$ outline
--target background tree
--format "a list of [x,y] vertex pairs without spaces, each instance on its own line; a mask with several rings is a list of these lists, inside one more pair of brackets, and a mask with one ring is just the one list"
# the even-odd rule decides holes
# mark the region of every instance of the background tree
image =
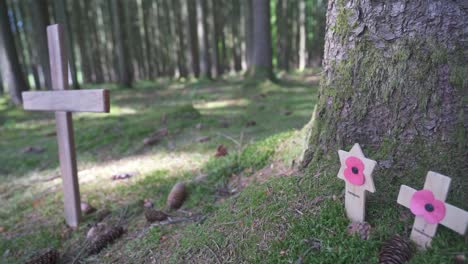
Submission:
[[[467,59],[462,35],[467,27],[467,10],[457,1],[393,1],[389,3],[365,1],[345,1],[331,0],[328,7],[323,79],[318,103],[309,134],[308,147],[304,153],[303,166],[327,156],[334,155],[336,150],[357,142],[366,147],[376,158],[384,161],[400,171],[413,168],[416,163],[421,168],[436,170],[447,175],[463,175],[466,168],[467,147],[465,138],[467,129],[464,117],[466,106],[462,94],[467,88],[466,75],[468,71],[466,64]],[[424,177],[426,171],[417,173],[417,177]]]
[[250,70],[250,74],[256,78],[273,78],[272,59],[272,46],[271,41],[270,18],[270,4],[269,0],[257,0],[252,2],[253,22],[253,59]]
[[126,86],[131,87],[132,83],[132,74],[131,65],[129,60],[128,49],[126,46],[126,32],[124,27],[125,23],[122,7],[122,0],[115,0],[111,2],[112,10],[112,14],[113,30],[115,37],[117,63],[118,65],[118,77],[120,83]]
[[21,104],[22,100],[21,93],[28,85],[21,69],[17,55],[17,51],[14,42],[14,38],[10,26],[7,6],[5,1],[0,1],[0,69],[2,78],[9,92],[10,97],[13,103],[17,105]]

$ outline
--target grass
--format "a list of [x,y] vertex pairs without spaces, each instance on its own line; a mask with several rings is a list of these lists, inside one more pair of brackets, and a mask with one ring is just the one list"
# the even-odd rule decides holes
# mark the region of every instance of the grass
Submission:
[[[80,259],[85,263],[301,263],[376,263],[379,249],[384,240],[395,234],[408,235],[413,219],[406,208],[396,205],[395,198],[402,179],[394,181],[390,171],[379,171],[375,181],[378,193],[369,195],[367,219],[372,226],[370,240],[363,241],[346,233],[347,220],[343,209],[343,183],[335,176],[339,166],[334,158],[313,165],[305,172],[294,171],[290,166],[302,149],[302,127],[309,121],[317,93],[317,74],[305,73],[281,76],[284,82],[244,82],[235,78],[214,82],[141,82],[134,91],[111,87],[112,114],[74,114],[81,194],[83,199],[102,211],[107,208],[112,215],[104,220],[109,223],[122,222],[127,230],[123,237],[97,255]],[[48,247],[58,248],[62,252],[64,262],[71,262],[85,242],[86,231],[97,218],[96,213],[85,217],[78,230],[70,230],[64,223],[62,215],[62,195],[58,171],[55,136],[47,136],[54,128],[53,116],[45,113],[29,113],[13,108],[0,98],[0,132],[1,136],[0,171],[0,263],[21,263],[36,251]],[[143,199],[150,198],[157,208],[164,208],[167,195],[174,183],[185,180],[191,195],[177,215],[204,215],[205,221],[150,227],[143,217]],[[455,254],[466,254],[467,248],[464,238],[440,226],[431,250],[415,254],[411,263],[451,263]],[[143,139],[162,127],[167,127],[170,134],[155,146],[143,146]],[[111,175],[123,172],[139,172],[135,177],[121,181],[110,181]],[[215,159],[216,147],[221,144],[227,146],[229,155]],[[40,154],[24,153],[24,149],[31,146],[41,146],[45,150]],[[449,202],[463,208],[463,199],[449,194]],[[222,189],[234,191],[233,195],[220,195]],[[212,140],[201,143],[196,139],[206,136]]]

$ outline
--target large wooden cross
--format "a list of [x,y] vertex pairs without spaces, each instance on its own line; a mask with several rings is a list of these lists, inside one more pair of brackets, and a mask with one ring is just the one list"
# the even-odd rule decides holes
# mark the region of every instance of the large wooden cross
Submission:
[[376,161],[369,159],[365,157],[359,144],[356,142],[349,152],[341,150],[338,151],[341,165],[338,175],[339,178],[345,181],[345,205],[346,213],[349,219],[354,222],[365,222],[365,216],[366,191],[375,192],[375,188],[372,173],[376,165]]
[[455,231],[460,234],[465,234],[468,224],[468,212],[446,203],[445,202],[449,189],[451,180],[450,178],[435,172],[429,171],[427,174],[423,190],[419,191],[405,185],[401,186],[397,202],[405,207],[410,208],[412,212],[416,214],[415,220],[410,237],[419,247],[423,249],[430,246],[432,239],[436,233],[439,223]]
[[71,112],[109,112],[110,105],[108,91],[103,89],[93,90],[66,90],[68,87],[68,62],[65,47],[64,30],[62,25],[56,24],[47,27],[49,55],[50,53],[50,64],[52,84],[53,91],[22,92],[24,110],[45,111],[54,111],[55,114],[60,166],[63,183],[64,207],[66,223],[73,228],[78,226],[81,214],[79,186],[78,182],[74,140],[72,118]]

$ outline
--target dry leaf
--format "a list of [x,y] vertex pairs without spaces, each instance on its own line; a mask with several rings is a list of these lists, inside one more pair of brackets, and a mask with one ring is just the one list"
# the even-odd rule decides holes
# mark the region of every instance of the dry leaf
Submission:
[[216,151],[215,157],[220,157],[225,156],[229,153],[228,152],[227,148],[223,145],[219,145],[217,148],[217,153]]
[[37,146],[29,146],[25,148],[22,151],[23,154],[37,154],[41,153],[45,151],[45,148]]

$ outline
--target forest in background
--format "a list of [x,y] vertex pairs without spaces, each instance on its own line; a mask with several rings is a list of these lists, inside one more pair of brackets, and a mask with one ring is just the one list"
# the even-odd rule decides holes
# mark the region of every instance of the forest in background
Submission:
[[[154,80],[161,77],[178,78],[217,78],[226,74],[242,72],[248,72],[255,51],[253,47],[259,32],[254,30],[254,22],[269,12],[269,25],[263,29],[271,33],[271,43],[263,43],[265,50],[271,49],[271,61],[273,70],[278,71],[302,70],[307,67],[320,65],[323,52],[325,26],[326,0],[137,0],[133,1],[117,0],[88,0],[84,1],[62,0],[5,0],[0,6],[0,22],[7,21],[11,34],[4,34],[8,30],[3,26],[2,34],[3,43],[14,43],[14,55],[0,57],[0,63],[6,59],[18,60],[20,71],[13,71],[17,79],[25,78],[25,82],[17,89],[24,90],[48,89],[50,85],[47,45],[46,26],[50,24],[61,23],[66,26],[69,53],[70,81],[74,89],[78,89],[82,83],[100,83],[115,82],[130,87],[133,82],[139,80]],[[3,77],[0,93],[7,90],[8,84]],[[265,6],[258,8],[263,2]]]

